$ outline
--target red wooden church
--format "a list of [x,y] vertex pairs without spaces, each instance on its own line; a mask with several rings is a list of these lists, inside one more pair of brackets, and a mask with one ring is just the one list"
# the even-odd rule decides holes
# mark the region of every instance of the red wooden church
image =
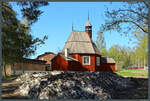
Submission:
[[85,26],[85,31],[72,31],[61,53],[59,53],[51,59],[51,68],[52,70],[69,71],[115,71],[115,61],[111,58],[106,58],[102,57],[102,56],[99,51],[97,47],[93,41],[92,40],[92,26],[89,20],[89,18]]

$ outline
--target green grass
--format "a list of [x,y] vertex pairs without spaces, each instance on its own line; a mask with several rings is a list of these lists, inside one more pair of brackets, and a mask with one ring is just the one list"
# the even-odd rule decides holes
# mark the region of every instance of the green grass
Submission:
[[142,70],[136,69],[122,69],[122,70],[115,72],[119,75],[129,77],[142,77],[147,78],[148,76],[148,70],[144,70],[140,69]]
[[133,73],[127,72],[115,72],[119,75],[124,76],[136,76],[138,75]]
[[147,70],[141,69],[122,69],[122,71],[145,71]]

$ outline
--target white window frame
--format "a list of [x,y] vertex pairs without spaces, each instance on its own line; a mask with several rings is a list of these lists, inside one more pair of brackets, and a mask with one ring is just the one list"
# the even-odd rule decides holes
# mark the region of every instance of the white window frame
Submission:
[[[91,61],[90,56],[83,56],[82,60],[82,64],[85,65],[90,65],[91,63]],[[88,58],[87,57],[89,58],[89,63],[84,63],[84,58]]]
[[100,63],[100,57],[96,57],[96,65],[99,66],[100,66],[101,61]]

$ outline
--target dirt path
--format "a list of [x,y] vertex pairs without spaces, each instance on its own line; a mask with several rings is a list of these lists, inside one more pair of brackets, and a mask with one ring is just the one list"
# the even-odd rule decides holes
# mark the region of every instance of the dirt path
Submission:
[[8,80],[2,81],[2,99],[27,99],[27,97],[22,96],[18,94],[15,94],[14,91],[19,88],[19,86],[22,84],[19,82],[14,81],[14,79],[11,80]]

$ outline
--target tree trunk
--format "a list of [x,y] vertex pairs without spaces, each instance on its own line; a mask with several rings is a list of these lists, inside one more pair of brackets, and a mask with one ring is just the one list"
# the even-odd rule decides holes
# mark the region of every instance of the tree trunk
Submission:
[[13,75],[16,75],[16,63],[14,63],[13,66]]
[[4,66],[4,76],[7,77],[6,69],[6,65],[5,62],[3,68]]

